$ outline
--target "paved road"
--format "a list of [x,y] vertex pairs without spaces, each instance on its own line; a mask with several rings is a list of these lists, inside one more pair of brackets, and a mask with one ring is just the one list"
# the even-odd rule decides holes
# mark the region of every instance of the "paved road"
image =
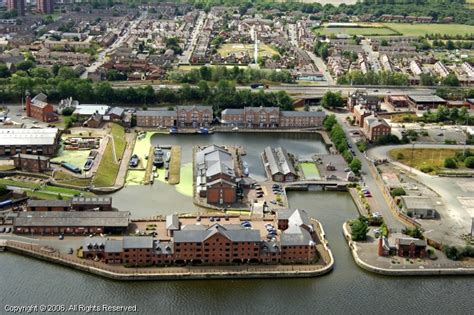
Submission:
[[363,181],[365,185],[371,193],[373,201],[376,205],[376,209],[371,209],[372,212],[377,212],[381,213],[387,226],[392,229],[395,229],[399,232],[404,226],[393,214],[390,209],[383,195],[382,191],[376,181],[369,168],[369,161],[365,157],[358,149],[356,145],[353,141],[349,134],[349,132],[351,129],[344,121],[346,114],[337,114],[336,116],[339,122],[343,128],[346,134],[348,141],[355,153],[355,156],[361,161],[362,167],[361,172],[363,177]]
[[[472,221],[471,217],[474,213],[469,213],[469,210],[463,207],[458,198],[463,197],[474,198],[474,191],[467,190],[463,190],[462,186],[468,186],[473,179],[440,177],[429,175],[398,162],[389,160],[389,151],[396,148],[411,148],[413,145],[386,146],[378,147],[368,150],[367,154],[370,159],[383,159],[387,158],[391,163],[399,168],[407,171],[416,181],[420,182],[441,196],[443,207],[445,209],[440,212],[441,220],[418,220],[426,230],[425,234],[438,241],[447,243],[463,245],[463,241],[458,237],[462,234],[469,233],[471,228]],[[422,148],[435,149],[474,149],[474,145],[448,145],[426,144],[415,144],[414,148],[418,149]]]
[[336,83],[335,81],[332,77],[325,63],[321,58],[316,56],[313,52],[309,51],[307,53],[313,61],[316,66],[317,66],[318,70],[322,72],[324,74],[327,84],[332,86],[337,84]]
[[131,23],[127,29],[126,33],[121,36],[119,36],[117,40],[111,45],[99,53],[98,58],[93,64],[86,68],[86,71],[81,74],[81,79],[86,79],[89,73],[95,72],[96,70],[104,64],[106,60],[106,56],[111,53],[117,48],[121,46],[124,41],[128,36],[136,27],[147,15],[147,11],[143,11],[139,18],[131,22]]
[[181,64],[189,64],[191,56],[194,50],[201,31],[206,19],[207,19],[207,15],[205,12],[201,11],[197,20],[196,25],[193,30],[192,33],[190,43],[186,50],[183,52],[179,62]]

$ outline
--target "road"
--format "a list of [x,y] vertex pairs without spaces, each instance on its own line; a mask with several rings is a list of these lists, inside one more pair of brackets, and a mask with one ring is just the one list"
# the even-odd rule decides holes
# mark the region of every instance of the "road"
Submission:
[[384,197],[381,189],[377,183],[375,178],[369,168],[369,163],[371,163],[358,149],[356,145],[352,139],[349,133],[352,129],[356,130],[357,128],[350,128],[345,122],[345,118],[347,114],[336,114],[339,123],[343,128],[346,134],[347,139],[349,144],[351,145],[356,157],[361,161],[362,167],[361,171],[363,182],[368,189],[371,193],[372,197],[371,197],[377,206],[376,209],[371,209],[372,212],[377,212],[381,213],[388,228],[400,232],[404,226],[394,215],[390,209]]
[[332,77],[325,63],[321,58],[316,56],[313,52],[309,51],[307,51],[308,54],[318,69],[320,71],[324,74],[327,84],[331,86],[334,86],[336,83]]
[[113,52],[117,48],[121,46],[124,41],[128,36],[132,30],[134,30],[139,23],[147,16],[147,11],[143,11],[139,18],[131,22],[131,23],[127,29],[126,33],[121,36],[120,35],[114,43],[105,49],[100,52],[96,61],[88,67],[86,69],[81,75],[82,80],[88,78],[88,73],[92,73],[94,72],[105,63],[107,55]]
[[[411,144],[408,145],[384,146],[374,148],[367,151],[367,156],[372,159],[383,159],[387,158],[392,164],[399,168],[404,170],[417,181],[434,191],[442,198],[442,202],[446,209],[440,213],[441,220],[418,220],[426,230],[425,234],[438,241],[453,244],[463,245],[463,241],[459,237],[460,234],[470,233],[472,221],[471,215],[474,215],[474,207],[470,210],[463,207],[458,197],[469,198],[474,198],[474,190],[470,189],[472,179],[442,177],[429,175],[398,162],[390,160],[389,151],[393,149],[412,148]],[[418,149],[422,148],[431,149],[469,149],[474,150],[474,145],[451,145],[429,144],[415,144],[414,148]]]
[[197,20],[196,25],[193,30],[191,38],[189,45],[186,49],[182,54],[180,58],[179,64],[188,64],[190,63],[190,59],[193,52],[198,39],[205,21],[207,17],[207,15],[205,12],[201,11]]

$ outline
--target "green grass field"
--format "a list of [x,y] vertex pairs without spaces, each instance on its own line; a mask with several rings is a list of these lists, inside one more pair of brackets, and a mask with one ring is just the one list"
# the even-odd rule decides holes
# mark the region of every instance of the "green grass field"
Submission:
[[85,196],[94,196],[94,194],[80,191],[80,190],[66,188],[53,186],[43,185],[38,184],[29,182],[23,182],[11,180],[12,179],[0,178],[0,184],[4,184],[4,185],[27,189],[35,190],[37,191],[27,191],[27,196],[37,197],[43,199],[58,199],[60,194],[64,199],[69,199],[77,195],[81,194]]
[[[254,45],[252,44],[229,43],[225,43],[218,49],[218,53],[222,56],[225,57],[232,53],[239,53],[246,52],[253,58],[254,49]],[[279,55],[279,53],[275,50],[269,46],[265,44],[259,44],[258,55],[260,57],[271,57],[274,55]]]
[[398,35],[395,31],[385,27],[356,27],[352,28],[348,27],[342,28],[331,28],[323,27],[314,31],[319,32],[323,35],[328,35],[335,34],[333,35],[342,34],[354,35],[373,36],[383,36]]
[[320,174],[315,164],[316,163],[306,162],[304,163],[300,163],[299,165],[304,174],[306,180],[317,180],[321,179]]
[[[412,153],[412,149],[394,149],[389,152],[389,154],[392,159],[409,166],[420,170],[424,167],[431,166],[435,172],[436,171],[444,168],[444,161],[446,158],[450,158],[454,157],[456,153],[462,150],[450,149],[414,149]],[[458,162],[458,167],[463,167],[462,163]],[[404,157],[400,160],[399,157]]]
[[[98,187],[106,187],[113,186],[115,182],[120,166],[120,162],[116,162],[114,158],[112,141],[109,140],[105,151],[101,160],[96,174],[93,181],[93,184]],[[117,160],[120,160],[123,155],[126,145],[124,128],[121,126],[116,124],[112,124],[111,129],[111,134],[114,140],[115,146],[115,151]]]
[[385,25],[406,36],[422,36],[426,34],[433,33],[437,33],[451,35],[455,35],[459,34],[461,35],[470,34],[474,33],[474,26],[470,25],[452,24],[420,24],[398,23],[385,23]]
[[64,161],[78,167],[82,169],[84,165],[87,160],[88,155],[89,157],[90,150],[68,150],[60,149],[58,156],[57,156],[51,160],[55,162],[60,162]]

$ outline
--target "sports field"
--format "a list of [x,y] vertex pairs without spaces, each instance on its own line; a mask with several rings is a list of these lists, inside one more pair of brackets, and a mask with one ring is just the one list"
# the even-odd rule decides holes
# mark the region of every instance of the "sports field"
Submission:
[[328,35],[335,34],[333,35],[342,34],[352,35],[375,36],[383,36],[398,35],[395,31],[385,27],[338,27],[330,28],[324,27],[319,29],[315,30],[315,32],[319,32],[323,35]]
[[437,24],[433,23],[425,24],[396,23],[395,23],[385,23],[385,25],[406,36],[421,36],[427,34],[436,33],[450,35],[455,35],[459,34],[461,35],[470,34],[474,33],[474,26],[470,25],[452,24]]
[[[233,53],[238,54],[243,52],[247,52],[253,59],[254,48],[253,44],[228,43],[227,43],[221,46],[218,50],[218,52],[221,56],[225,57]],[[265,44],[258,44],[258,57],[271,57],[274,55],[279,55],[279,53],[275,50],[269,46]]]

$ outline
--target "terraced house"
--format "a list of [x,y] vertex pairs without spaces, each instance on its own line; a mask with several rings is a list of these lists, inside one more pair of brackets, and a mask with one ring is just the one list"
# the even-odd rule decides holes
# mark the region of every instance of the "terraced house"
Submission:
[[277,107],[246,107],[243,109],[225,109],[221,114],[221,123],[228,126],[233,126],[258,129],[263,128],[317,128],[321,127],[325,116],[325,112],[314,112],[282,111]]

